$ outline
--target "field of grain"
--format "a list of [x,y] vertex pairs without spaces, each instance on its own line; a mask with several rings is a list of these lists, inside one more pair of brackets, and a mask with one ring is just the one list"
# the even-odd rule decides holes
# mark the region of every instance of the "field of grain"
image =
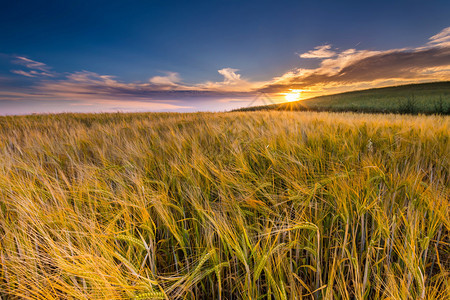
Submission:
[[0,117],[0,299],[450,299],[449,191],[450,116],[363,115],[350,113],[272,112],[173,114],[73,114]]

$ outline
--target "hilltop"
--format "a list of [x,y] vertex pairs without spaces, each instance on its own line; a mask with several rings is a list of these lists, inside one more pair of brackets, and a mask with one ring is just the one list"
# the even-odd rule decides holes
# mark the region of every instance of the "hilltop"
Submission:
[[416,114],[420,113],[427,114],[450,114],[450,81],[440,82],[414,84],[362,90],[315,97],[294,102],[289,102],[271,105],[257,106],[238,109],[238,111],[277,110],[319,111],[346,111],[376,113],[401,113]]

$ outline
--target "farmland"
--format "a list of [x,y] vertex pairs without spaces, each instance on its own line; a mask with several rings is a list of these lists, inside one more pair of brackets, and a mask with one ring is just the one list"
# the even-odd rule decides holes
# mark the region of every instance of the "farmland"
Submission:
[[446,116],[381,115],[348,113],[264,111],[248,112],[176,114],[67,114],[0,117],[0,299],[450,299],[449,209],[449,188],[450,118]]

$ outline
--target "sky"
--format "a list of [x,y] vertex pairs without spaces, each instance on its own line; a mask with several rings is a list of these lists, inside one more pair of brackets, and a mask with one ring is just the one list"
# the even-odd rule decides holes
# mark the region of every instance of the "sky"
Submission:
[[450,80],[450,0],[368,1],[323,1],[241,0],[173,1],[169,0],[87,1],[21,1],[4,1],[0,10],[0,115],[67,112],[162,111],[190,112],[195,111],[222,111],[264,103],[262,99],[269,102],[284,102],[346,91],[411,83]]

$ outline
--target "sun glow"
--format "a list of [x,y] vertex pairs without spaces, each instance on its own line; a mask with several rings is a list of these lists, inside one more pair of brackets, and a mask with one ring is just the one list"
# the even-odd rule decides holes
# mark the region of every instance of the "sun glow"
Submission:
[[289,102],[291,102],[300,100],[301,90],[291,90],[291,92],[287,93],[285,93],[285,99]]

